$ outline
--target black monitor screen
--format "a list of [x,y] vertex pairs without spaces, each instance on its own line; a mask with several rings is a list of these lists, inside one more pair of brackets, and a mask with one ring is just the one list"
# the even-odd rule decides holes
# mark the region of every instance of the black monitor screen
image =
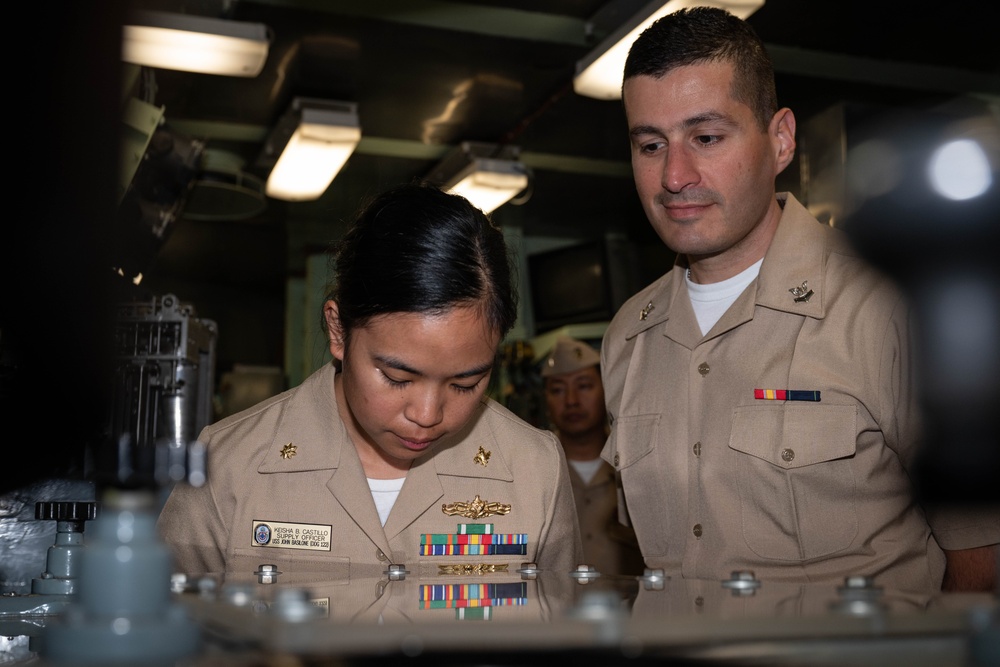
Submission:
[[610,319],[613,314],[607,256],[604,241],[594,241],[527,256],[536,331],[542,332],[570,324],[604,321]]

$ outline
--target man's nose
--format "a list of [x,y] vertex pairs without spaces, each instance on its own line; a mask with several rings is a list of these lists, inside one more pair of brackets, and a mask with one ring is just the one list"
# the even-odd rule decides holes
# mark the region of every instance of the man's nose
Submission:
[[672,193],[679,193],[687,187],[696,184],[700,178],[692,155],[682,147],[670,147],[664,159],[663,172],[661,178],[661,184],[663,188]]

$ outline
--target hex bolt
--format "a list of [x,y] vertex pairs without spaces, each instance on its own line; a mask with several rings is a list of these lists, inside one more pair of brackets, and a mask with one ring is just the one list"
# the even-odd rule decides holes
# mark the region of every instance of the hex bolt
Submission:
[[272,584],[276,582],[279,574],[282,574],[275,564],[261,564],[254,573],[258,578],[258,582],[261,584]]

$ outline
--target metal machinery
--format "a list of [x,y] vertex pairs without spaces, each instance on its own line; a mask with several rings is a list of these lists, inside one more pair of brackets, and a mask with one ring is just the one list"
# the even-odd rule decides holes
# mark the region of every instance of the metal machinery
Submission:
[[[205,480],[204,447],[196,440],[198,432],[212,420],[216,327],[212,321],[197,318],[193,308],[170,294],[161,297],[121,302],[114,327],[115,369],[105,448],[93,452],[86,480],[43,482],[3,500],[2,506],[27,506],[27,496],[37,497],[34,519],[56,521],[55,542],[48,549],[41,575],[31,579],[30,591],[9,590],[0,599],[0,633],[9,637],[0,654],[12,659],[42,652],[52,661],[134,664],[174,659],[194,651],[198,630],[182,609],[169,599],[170,553],[155,535],[155,523],[163,496],[177,482],[200,484]],[[11,557],[30,558],[28,549],[17,550],[32,525],[16,521],[2,526]],[[98,502],[89,501],[96,495],[91,483],[96,482]]]
[[128,484],[130,475],[153,470],[158,477],[154,481],[161,486],[184,479],[186,470],[187,444],[195,440],[201,429],[213,420],[212,405],[214,388],[216,325],[212,321],[198,318],[190,305],[181,303],[176,296],[169,294],[160,298],[122,303],[119,308],[114,337],[116,359],[114,401],[110,411],[109,429],[114,441],[131,446],[135,461],[130,461],[118,451],[116,470],[117,482]]
[[[1000,664],[1000,628],[994,594],[918,596],[883,589],[869,577],[847,577],[842,584],[799,585],[757,580],[751,572],[736,572],[723,581],[670,579],[654,569],[637,578],[602,574],[582,565],[572,572],[546,572],[526,562],[502,572],[449,574],[401,564],[338,576],[331,572],[285,571],[263,562],[251,573],[173,575],[169,594],[164,581],[146,581],[158,603],[172,613],[159,615],[159,624],[137,631],[127,623],[141,614],[111,619],[125,630],[120,637],[98,624],[83,624],[68,633],[64,622],[51,625],[42,639],[59,641],[63,650],[42,652],[41,665],[158,665],[180,667],[227,665],[340,667],[395,665],[548,665],[555,662],[594,665],[766,665],[879,667],[886,665],[985,667]],[[131,635],[127,660],[113,649]],[[101,557],[113,561],[110,551]]]

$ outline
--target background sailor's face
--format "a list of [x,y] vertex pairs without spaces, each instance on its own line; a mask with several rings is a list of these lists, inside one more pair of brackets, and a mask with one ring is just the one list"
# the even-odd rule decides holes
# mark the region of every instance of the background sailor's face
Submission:
[[550,376],[545,379],[545,398],[550,419],[553,425],[561,434],[574,435],[604,428],[606,418],[603,386],[598,366],[592,366],[575,371]]

